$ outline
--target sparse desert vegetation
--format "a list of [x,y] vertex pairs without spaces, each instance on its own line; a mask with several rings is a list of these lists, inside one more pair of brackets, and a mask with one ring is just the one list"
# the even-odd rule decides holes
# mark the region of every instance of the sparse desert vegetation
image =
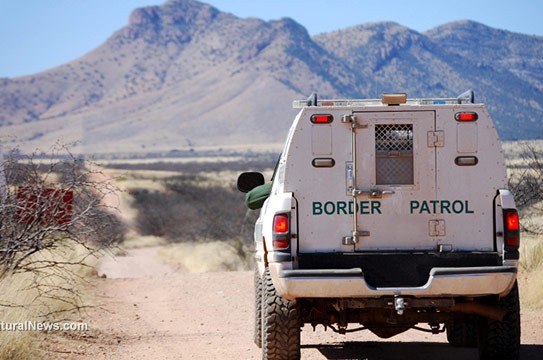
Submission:
[[190,272],[234,270],[248,269],[252,264],[252,228],[258,212],[248,210],[243,202],[244,197],[236,188],[236,181],[239,173],[248,169],[268,173],[269,178],[279,154],[267,153],[244,157],[194,158],[190,161],[185,158],[153,161],[108,162],[104,165],[108,172],[119,180],[124,191],[122,196],[129,209],[123,208],[131,214],[129,219],[130,229],[125,246],[132,248],[148,245],[167,245],[159,252],[169,261],[178,265],[182,270]]

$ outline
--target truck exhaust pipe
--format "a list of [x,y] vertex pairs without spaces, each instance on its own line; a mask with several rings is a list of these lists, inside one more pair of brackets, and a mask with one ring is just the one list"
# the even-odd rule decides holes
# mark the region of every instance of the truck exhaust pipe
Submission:
[[507,311],[500,307],[473,302],[461,302],[463,303],[458,303],[453,306],[446,309],[446,311],[463,313],[465,314],[478,315],[497,321],[502,321]]

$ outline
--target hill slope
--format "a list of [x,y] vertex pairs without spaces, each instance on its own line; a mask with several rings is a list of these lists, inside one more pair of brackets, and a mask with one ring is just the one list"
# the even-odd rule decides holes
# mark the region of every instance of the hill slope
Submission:
[[241,19],[194,0],[171,0],[163,5],[133,10],[127,26],[114,33],[104,44],[81,58],[41,73],[12,79],[0,79],[0,124],[5,141],[24,141],[26,150],[53,144],[58,138],[63,142],[80,140],[80,152],[147,152],[189,148],[241,146],[282,142],[295,113],[291,106],[292,99],[305,97],[315,89],[321,97],[378,97],[385,91],[406,91],[410,97],[454,96],[470,88],[475,90],[477,99],[486,102],[503,139],[543,137],[543,38],[512,33],[465,21],[443,25],[422,34],[394,23],[366,24],[310,38],[305,28],[290,19],[266,22],[255,18]]

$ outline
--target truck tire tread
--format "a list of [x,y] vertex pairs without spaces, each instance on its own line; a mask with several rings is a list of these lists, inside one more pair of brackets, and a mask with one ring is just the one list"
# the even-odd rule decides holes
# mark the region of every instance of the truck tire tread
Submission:
[[263,307],[262,318],[262,347],[264,360],[295,360],[300,359],[300,330],[299,311],[296,301],[289,301],[279,296],[276,291],[270,275],[269,270],[266,270],[263,281],[263,294],[262,303]]

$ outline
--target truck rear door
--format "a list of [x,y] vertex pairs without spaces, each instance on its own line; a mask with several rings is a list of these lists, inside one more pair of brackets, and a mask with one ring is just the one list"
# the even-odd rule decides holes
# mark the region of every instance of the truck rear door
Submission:
[[396,112],[382,111],[380,112],[353,112],[350,122],[345,120],[343,125],[351,127],[352,159],[345,164],[346,192],[352,196],[353,207],[357,209],[352,215],[352,234],[345,237],[344,243],[351,241],[356,251],[407,251],[436,249],[438,237],[441,233],[440,222],[436,216],[442,205],[436,198],[436,148],[433,141],[440,136],[435,131],[435,111],[406,111]]

